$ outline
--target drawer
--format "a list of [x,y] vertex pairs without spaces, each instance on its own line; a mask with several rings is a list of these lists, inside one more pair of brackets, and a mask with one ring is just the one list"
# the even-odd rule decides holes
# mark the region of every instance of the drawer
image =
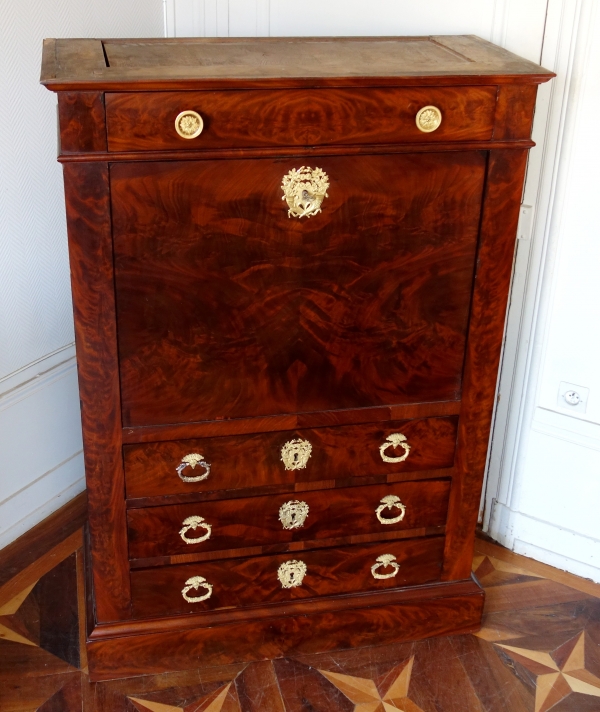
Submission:
[[[108,146],[110,151],[190,150],[223,148],[371,144],[491,139],[496,105],[496,86],[477,87],[429,87],[370,89],[255,90],[239,91],[107,93],[105,97]],[[175,128],[176,119],[183,111],[194,111],[203,118],[202,132],[193,138],[182,138]],[[416,118],[421,108],[433,105],[441,111],[442,121],[438,128],[430,132],[423,132],[417,127]]]
[[449,480],[429,480],[423,481],[317,491],[289,494],[128,510],[129,552],[131,559],[206,552],[299,541],[311,541],[376,533],[382,533],[426,527],[436,527],[445,525],[450,487]]
[[[159,616],[299,600],[322,596],[387,589],[438,581],[442,567],[444,543],[444,537],[426,538],[329,549],[274,556],[265,556],[142,570],[131,572],[133,612],[135,616]],[[383,562],[379,557],[388,557]]]
[[123,446],[127,498],[135,498],[251,488],[413,471],[447,468],[453,466],[458,416],[450,416],[341,426],[178,441]]

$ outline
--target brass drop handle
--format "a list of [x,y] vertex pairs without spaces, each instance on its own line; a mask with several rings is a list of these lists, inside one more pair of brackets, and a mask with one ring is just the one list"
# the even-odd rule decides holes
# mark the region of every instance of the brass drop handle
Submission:
[[417,127],[421,132],[428,133],[432,132],[438,129],[442,121],[442,114],[439,108],[431,105],[427,105],[419,110],[415,119]]
[[[389,463],[400,463],[407,459],[410,453],[411,447],[406,438],[402,433],[394,433],[387,436],[386,441],[379,448],[380,454],[383,461]],[[391,457],[385,453],[391,446],[394,450],[400,446],[403,450],[403,454],[396,457]]]
[[[201,602],[211,597],[213,590],[212,584],[208,583],[204,577],[200,576],[195,576],[186,580],[184,587],[181,592],[183,597],[187,602],[192,603]],[[207,592],[203,595],[197,596],[192,596],[188,595],[190,591],[194,590],[203,589]]]
[[[187,482],[196,482],[204,480],[208,478],[210,474],[211,465],[205,461],[203,455],[196,453],[190,453],[182,458],[180,464],[176,467],[176,471],[182,481]],[[183,474],[185,468],[189,466],[193,471],[198,465],[205,469],[205,472],[196,476],[187,476]]]
[[[371,573],[375,579],[389,579],[395,577],[400,569],[400,565],[396,561],[396,556],[389,554],[385,554],[378,557],[375,564],[371,568]],[[385,574],[378,573],[379,568],[388,568],[391,567],[392,571]]]
[[278,569],[277,575],[282,587],[286,589],[300,586],[307,571],[307,566],[302,560],[288,560],[280,565]]
[[203,118],[196,111],[190,110],[185,110],[178,114],[175,120],[175,129],[178,135],[185,139],[194,139],[202,133],[204,126]]
[[[380,500],[380,504],[375,511],[378,519],[382,524],[389,525],[398,523],[404,519],[406,512],[406,507],[396,495],[387,495]],[[400,509],[399,513],[396,517],[390,518],[382,516],[383,512],[387,509],[391,511],[394,508]]]
[[321,212],[321,206],[325,197],[328,197],[327,190],[330,184],[328,175],[322,169],[317,167],[313,169],[302,165],[299,169],[292,169],[284,176],[281,188],[284,194],[282,200],[286,200],[288,207],[288,217],[310,217]]
[[[187,518],[182,522],[182,528],[179,533],[183,541],[187,544],[195,544],[200,543],[210,538],[212,530],[212,526],[205,521],[203,517],[195,515]],[[187,534],[191,529],[196,529],[201,528],[205,530],[205,533],[199,537],[188,537]]]
[[304,524],[309,512],[309,506],[306,502],[297,500],[291,500],[281,505],[279,512],[279,518],[284,529],[291,530],[301,528]]

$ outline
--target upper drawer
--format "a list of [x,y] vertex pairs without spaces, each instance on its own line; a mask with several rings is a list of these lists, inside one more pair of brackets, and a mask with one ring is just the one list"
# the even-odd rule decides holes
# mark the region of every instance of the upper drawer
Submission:
[[[386,144],[408,142],[487,140],[492,137],[496,100],[496,86],[477,87],[279,90],[107,93],[105,99],[109,151],[191,150],[223,148],[368,144]],[[203,131],[194,138],[183,138],[177,132],[175,122],[180,113],[189,110],[201,115]],[[425,106],[435,106],[441,113],[441,124],[434,130],[424,133],[416,124],[417,113]]]
[[446,468],[453,465],[458,417],[450,416],[354,425],[166,442],[128,445],[123,447],[127,498],[134,498],[250,488],[412,471]]

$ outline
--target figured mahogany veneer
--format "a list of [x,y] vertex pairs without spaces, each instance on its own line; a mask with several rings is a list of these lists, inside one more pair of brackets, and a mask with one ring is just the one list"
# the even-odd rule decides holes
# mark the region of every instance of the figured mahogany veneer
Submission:
[[[134,615],[142,617],[192,613],[229,607],[248,606],[365,591],[376,591],[418,584],[423,584],[438,580],[441,572],[444,544],[443,536],[418,539],[303,552],[301,556],[289,554],[205,562],[135,571],[131,574]],[[282,588],[277,576],[279,565],[300,557],[308,569],[299,587]],[[209,600],[191,604],[183,598],[182,591],[187,579],[200,575],[214,587]],[[384,553],[395,556],[400,571],[393,578],[375,579],[370,569]],[[384,575],[393,573],[392,566],[380,569]],[[190,592],[191,596],[204,594],[203,589]]]
[[299,159],[121,163],[111,166],[111,192],[123,422],[133,426],[455,399],[460,393],[486,164],[486,153],[469,151],[421,155],[322,157],[318,163],[332,181],[320,215],[302,220],[289,218],[280,187],[283,176],[305,162]]
[[[123,446],[127,498],[193,493],[302,482],[436,469],[451,467],[454,461],[457,426],[457,417],[448,417],[361,424],[328,428],[300,429],[279,432],[217,438],[209,438]],[[210,475],[204,480],[192,483],[183,481],[176,472],[183,457],[191,453],[200,453],[211,466]],[[286,469],[281,459],[281,450],[285,443],[296,439],[307,440],[313,447],[305,467],[293,470]],[[404,461],[396,463],[383,462],[379,448],[393,432],[402,432],[410,446],[410,454]],[[390,449],[390,456],[399,457],[404,451]],[[192,476],[197,473],[189,468],[183,473]],[[197,471],[200,475],[204,470],[199,466]]]
[[[482,619],[483,591],[470,577],[474,535],[487,451],[518,217],[537,88],[553,74],[480,39],[470,37],[91,40],[45,40],[41,81],[57,92],[65,187],[89,510],[88,593],[88,655],[92,680],[208,664],[220,664],[473,631]],[[319,214],[290,218],[281,187],[284,176],[301,165],[324,170],[329,184]],[[204,132],[189,141],[175,132],[175,117],[186,109],[202,114]],[[286,469],[281,448],[294,439],[310,442],[310,457],[299,467]],[[303,526],[285,530],[278,511],[293,499],[309,506]],[[406,508],[403,520],[385,525],[375,515],[385,496],[397,496]],[[292,559],[306,564],[306,574],[298,586],[282,587],[277,570]],[[442,123],[429,134],[417,129],[416,112],[430,104],[441,110]],[[206,474],[204,465],[181,467],[189,455],[205,458],[211,473],[193,482],[181,479]],[[186,543],[208,529],[189,517],[201,517],[211,528],[206,541]],[[189,602],[181,592],[193,595],[210,593],[203,601]],[[376,561],[385,553],[395,557],[395,566]],[[394,517],[402,510],[392,505],[382,516]],[[379,452],[390,436],[397,445]]]
[[[492,137],[497,88],[491,86],[438,88],[294,90],[285,92],[285,102],[279,90],[212,92],[110,93],[106,95],[106,114],[109,151],[190,150],[220,148],[335,145],[375,143],[418,142],[439,142],[451,140],[488,140]],[[189,109],[198,112],[205,123],[201,135],[191,140],[180,137],[173,129],[175,119],[181,111]],[[416,127],[415,116],[419,108],[432,103],[443,112],[443,121],[438,131],[425,134]]]
[[[295,496],[281,495],[128,510],[129,551],[131,559],[265,545],[272,543],[315,540],[346,536],[350,530],[353,535],[380,533],[387,535],[391,532],[426,527],[439,527],[445,524],[450,481],[432,480],[391,485],[345,488],[335,493],[334,498],[324,491],[306,492]],[[308,504],[309,512],[303,527],[284,530],[279,515],[280,506],[296,499]],[[191,516],[201,516],[211,527],[210,538],[200,543],[188,544],[179,533],[185,519]],[[404,518],[398,523],[383,523],[375,516],[382,498],[390,495],[398,496],[407,509]],[[381,517],[393,519],[400,515],[400,508],[386,507]],[[202,537],[206,532],[201,526],[189,531],[187,538]]]

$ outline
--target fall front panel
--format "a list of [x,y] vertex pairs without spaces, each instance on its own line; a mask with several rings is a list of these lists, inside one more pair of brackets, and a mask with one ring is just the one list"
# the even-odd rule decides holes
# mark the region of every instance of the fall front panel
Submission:
[[425,154],[319,157],[318,164],[330,181],[321,212],[311,217],[289,217],[281,186],[283,176],[306,161],[299,158],[203,161],[118,163],[110,169],[123,425],[133,426],[455,399],[459,397],[487,154],[473,151]]

